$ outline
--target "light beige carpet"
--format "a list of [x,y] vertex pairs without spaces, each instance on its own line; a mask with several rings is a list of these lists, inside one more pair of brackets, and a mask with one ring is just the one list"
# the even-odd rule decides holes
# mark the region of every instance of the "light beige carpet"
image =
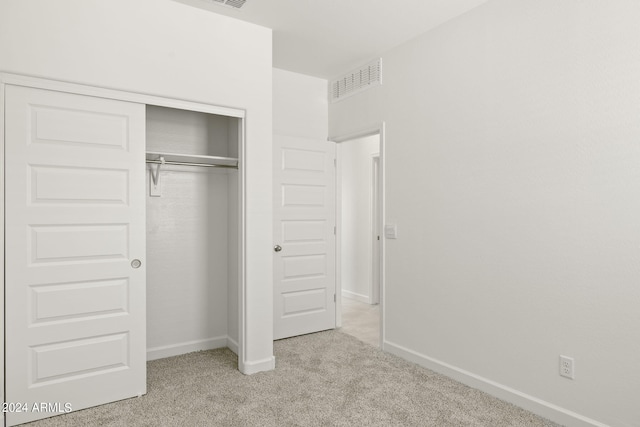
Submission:
[[557,426],[551,422],[498,399],[386,353],[353,337],[337,331],[329,331],[274,342],[277,366],[274,371],[246,376],[237,371],[237,357],[227,349],[198,352],[148,363],[148,394],[140,398],[134,398],[28,424],[34,426],[330,426]]

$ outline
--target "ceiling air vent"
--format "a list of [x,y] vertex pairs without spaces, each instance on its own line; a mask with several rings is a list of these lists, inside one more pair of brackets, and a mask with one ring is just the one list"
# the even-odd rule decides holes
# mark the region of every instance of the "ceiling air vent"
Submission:
[[350,72],[336,80],[330,82],[329,92],[330,102],[335,102],[374,86],[381,84],[381,57],[370,63]]
[[246,1],[247,0],[212,0],[217,3],[222,4],[233,7],[238,9],[242,7]]

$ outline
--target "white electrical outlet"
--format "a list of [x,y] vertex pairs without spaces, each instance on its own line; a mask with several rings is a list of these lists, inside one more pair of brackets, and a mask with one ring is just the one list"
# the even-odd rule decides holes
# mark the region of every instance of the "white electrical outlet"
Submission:
[[566,356],[560,355],[560,359],[559,374],[562,376],[570,379],[574,379],[575,374],[574,359],[570,357]]

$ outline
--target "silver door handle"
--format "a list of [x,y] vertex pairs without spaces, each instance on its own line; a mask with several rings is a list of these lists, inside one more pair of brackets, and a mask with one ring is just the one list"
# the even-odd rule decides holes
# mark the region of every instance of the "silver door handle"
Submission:
[[135,269],[139,268],[141,265],[142,264],[140,260],[139,259],[135,259],[131,261],[131,267]]
[[280,252],[282,249],[283,248],[279,245],[275,245],[274,247],[274,251],[276,252]]

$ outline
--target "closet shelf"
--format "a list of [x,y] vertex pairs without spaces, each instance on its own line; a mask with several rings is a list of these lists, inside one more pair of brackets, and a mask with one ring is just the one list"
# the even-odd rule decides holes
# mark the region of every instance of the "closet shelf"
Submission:
[[189,166],[204,167],[212,167],[233,168],[238,169],[238,158],[203,155],[183,154],[172,153],[146,152],[146,163]]

